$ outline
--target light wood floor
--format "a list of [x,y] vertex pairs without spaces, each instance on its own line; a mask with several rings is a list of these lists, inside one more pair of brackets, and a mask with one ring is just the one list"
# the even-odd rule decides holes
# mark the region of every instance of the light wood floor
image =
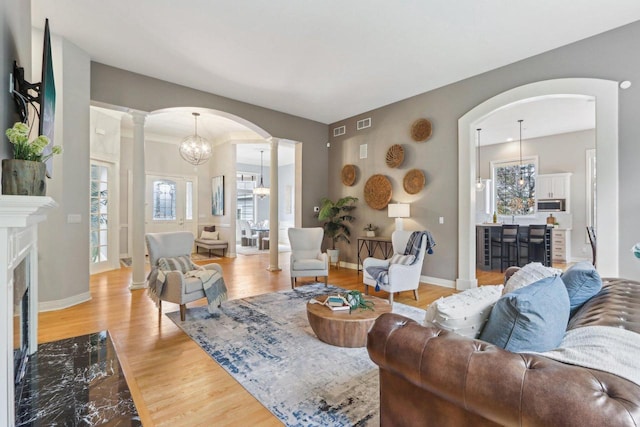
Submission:
[[[130,291],[131,268],[122,269],[92,276],[90,281],[91,301],[63,310],[39,313],[39,342],[47,342],[108,329],[113,341],[138,410],[145,426],[261,426],[282,425],[279,421],[170,320],[164,316],[158,316],[157,308],[142,290]],[[224,258],[218,261],[222,265],[231,300],[282,290],[290,289],[288,253],[282,253],[280,262],[281,272],[267,272],[268,254]],[[419,290],[419,301],[414,301],[412,292],[402,292],[394,301],[423,308],[439,297],[452,294],[454,290],[421,283]],[[329,283],[345,288],[362,290],[362,277],[354,270],[331,268]],[[480,284],[501,283],[503,275],[498,272],[481,272]],[[164,303],[163,312],[178,311],[177,304]],[[387,294],[380,292],[377,296],[386,298]],[[204,300],[189,305],[204,304]],[[297,284],[303,285],[304,279]]]

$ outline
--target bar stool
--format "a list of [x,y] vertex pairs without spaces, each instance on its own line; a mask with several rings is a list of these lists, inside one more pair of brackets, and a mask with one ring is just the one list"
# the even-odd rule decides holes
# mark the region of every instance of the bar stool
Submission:
[[[500,260],[501,272],[504,272],[504,264],[519,265],[519,250],[520,246],[519,241],[519,224],[503,224],[500,229],[500,233],[499,237],[492,237],[491,241],[492,251],[492,258],[499,258]],[[493,255],[493,246],[500,247],[500,255]],[[515,249],[515,259],[511,259],[511,249]]]
[[[548,258],[548,251],[550,243],[547,234],[547,224],[532,224],[534,225],[529,225],[527,235],[522,237],[520,244],[527,248],[527,263],[537,261],[542,262],[543,265],[550,266],[550,261]],[[543,256],[535,256],[537,252],[541,251]]]

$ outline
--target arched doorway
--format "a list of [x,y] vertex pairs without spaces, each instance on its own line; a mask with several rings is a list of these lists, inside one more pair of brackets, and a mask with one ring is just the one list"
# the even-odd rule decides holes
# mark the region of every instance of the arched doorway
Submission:
[[598,172],[596,185],[600,190],[597,195],[596,204],[599,213],[596,226],[599,234],[598,246],[607,248],[598,259],[598,269],[601,275],[611,277],[618,276],[618,89],[617,82],[598,79],[569,78],[544,81],[533,83],[509,90],[486,101],[471,110],[459,119],[458,126],[459,213],[458,222],[458,277],[456,281],[456,289],[466,289],[478,286],[475,274],[475,214],[476,194],[474,185],[476,173],[476,155],[474,139],[476,124],[492,113],[506,106],[532,98],[556,95],[574,95],[593,96],[596,100],[596,148],[598,155]]

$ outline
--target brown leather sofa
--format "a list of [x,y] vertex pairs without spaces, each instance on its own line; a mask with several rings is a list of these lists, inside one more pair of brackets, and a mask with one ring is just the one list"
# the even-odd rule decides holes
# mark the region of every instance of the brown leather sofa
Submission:
[[[367,346],[371,359],[380,367],[380,414],[382,426],[494,426],[498,425],[519,426],[640,426],[640,386],[610,373],[562,363],[537,355],[522,353],[512,353],[482,341],[469,339],[433,326],[423,326],[408,318],[395,314],[383,314],[377,320],[369,333]],[[569,322],[568,329],[592,325],[614,326],[640,333],[640,282],[618,279],[604,279],[604,286],[598,294],[584,304]]]

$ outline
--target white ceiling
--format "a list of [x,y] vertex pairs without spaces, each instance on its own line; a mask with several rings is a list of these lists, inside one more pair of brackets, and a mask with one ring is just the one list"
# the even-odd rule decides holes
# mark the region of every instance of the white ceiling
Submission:
[[325,0],[312,2],[296,0],[245,1],[219,0],[186,0],[179,2],[168,0],[55,0],[32,0],[32,23],[41,28],[48,16],[52,32],[63,36],[88,53],[94,61],[325,123],[331,123],[478,74],[640,19],[640,0],[590,0],[570,1],[544,0],[461,0],[451,1]]

